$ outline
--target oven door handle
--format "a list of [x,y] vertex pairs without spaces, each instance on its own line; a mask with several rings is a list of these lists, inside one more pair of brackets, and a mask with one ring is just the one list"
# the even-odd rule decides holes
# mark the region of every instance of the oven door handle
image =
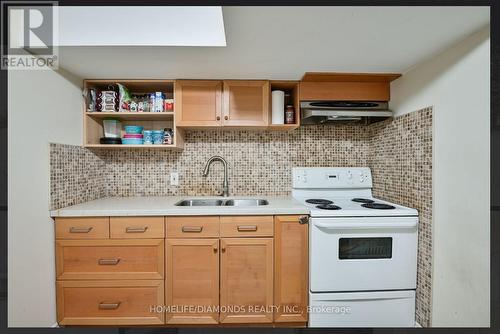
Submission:
[[417,224],[416,220],[411,222],[402,222],[397,224],[391,223],[347,223],[349,222],[341,223],[329,223],[313,222],[314,226],[325,229],[338,230],[355,230],[378,229],[380,228],[385,229],[405,229],[416,228]]

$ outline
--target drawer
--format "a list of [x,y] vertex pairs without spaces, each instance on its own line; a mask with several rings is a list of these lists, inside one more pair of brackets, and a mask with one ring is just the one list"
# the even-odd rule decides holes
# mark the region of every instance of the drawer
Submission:
[[57,320],[60,325],[131,325],[164,324],[164,312],[152,312],[151,307],[164,304],[164,286],[162,280],[128,280],[123,281],[57,281]]
[[190,238],[219,237],[219,216],[191,216],[189,217],[166,217],[166,238]]
[[55,229],[56,239],[104,239],[109,238],[109,217],[61,217],[55,219]]
[[124,239],[157,238],[164,238],[164,217],[110,217],[110,237],[116,239]]
[[220,229],[221,237],[258,237],[273,236],[274,232],[273,223],[273,216],[222,216],[220,219]]
[[76,280],[95,279],[162,279],[164,276],[164,239],[139,239],[117,240],[107,239],[109,240],[56,240],[56,265],[57,279],[72,279]]

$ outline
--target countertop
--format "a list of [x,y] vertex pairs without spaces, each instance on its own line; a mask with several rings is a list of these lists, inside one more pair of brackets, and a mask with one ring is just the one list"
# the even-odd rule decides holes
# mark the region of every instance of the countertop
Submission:
[[[228,198],[217,197],[189,196],[167,196],[163,197],[111,197],[99,199],[51,211],[50,214],[53,217],[110,216],[180,216],[184,215],[188,216],[203,215],[267,215],[290,214],[309,214],[309,208],[295,200],[290,196],[277,197],[267,196],[237,197],[232,196]],[[236,199],[253,198],[266,199],[270,204],[261,206],[234,207],[218,206],[203,206],[189,207],[175,206],[174,204],[183,199],[194,199]]]

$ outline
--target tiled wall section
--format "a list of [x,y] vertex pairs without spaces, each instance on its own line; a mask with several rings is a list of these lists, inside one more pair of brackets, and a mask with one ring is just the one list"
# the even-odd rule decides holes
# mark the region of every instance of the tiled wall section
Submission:
[[90,151],[78,146],[50,143],[50,205],[51,209],[55,209],[72,205],[96,199],[106,196],[105,189],[105,172],[106,166],[103,160],[98,156]]
[[370,137],[371,144],[368,164],[371,168],[374,182],[373,192],[374,196],[417,209],[419,213],[419,246],[417,282],[416,314],[417,320],[423,327],[430,326],[431,287],[431,272],[432,239],[431,235],[432,211],[432,108],[427,108],[390,120],[370,125],[371,132]]
[[[223,168],[220,162],[213,162],[208,177],[202,177],[202,171],[207,160],[214,155],[220,155],[227,160],[229,167],[229,192],[234,195],[287,195],[291,190],[291,166],[321,166],[325,165],[346,166],[367,166],[369,144],[368,137],[368,128],[358,125],[346,125],[337,127],[305,127],[292,132],[212,131],[193,131],[186,134],[184,151],[156,150],[110,150],[101,154],[107,166],[106,195],[111,196],[180,195],[216,195],[221,189],[223,177]],[[178,171],[180,175],[179,186],[169,186],[169,175],[170,171]]]
[[[295,166],[368,166],[372,168],[375,196],[418,209],[420,214],[417,298],[417,321],[423,326],[429,326],[430,319],[431,286],[432,156],[432,109],[428,108],[368,126],[340,124],[333,126],[307,126],[291,132],[211,131],[191,131],[186,134],[185,149],[181,151],[161,150],[89,150],[76,146],[51,144],[51,205],[53,209],[107,196],[213,195],[220,191],[223,175],[221,163],[213,163],[209,176],[205,178],[201,174],[206,160],[213,155],[222,155],[229,163],[230,194],[241,195],[284,195],[290,192],[291,168]],[[169,175],[173,170],[180,173],[180,186],[169,186]]]

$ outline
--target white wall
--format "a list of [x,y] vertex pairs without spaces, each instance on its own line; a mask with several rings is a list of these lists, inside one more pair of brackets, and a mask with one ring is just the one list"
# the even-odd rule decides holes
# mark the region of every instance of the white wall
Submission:
[[54,235],[53,222],[49,216],[49,142],[82,145],[81,90],[76,80],[72,83],[58,73],[51,71],[9,71],[8,76],[8,240],[8,327],[50,327],[56,323],[55,293]]
[[432,326],[489,326],[490,284],[490,148],[490,44],[489,25],[434,58],[416,66],[391,85],[391,108],[399,115],[429,106],[434,106],[433,119],[433,241]]

